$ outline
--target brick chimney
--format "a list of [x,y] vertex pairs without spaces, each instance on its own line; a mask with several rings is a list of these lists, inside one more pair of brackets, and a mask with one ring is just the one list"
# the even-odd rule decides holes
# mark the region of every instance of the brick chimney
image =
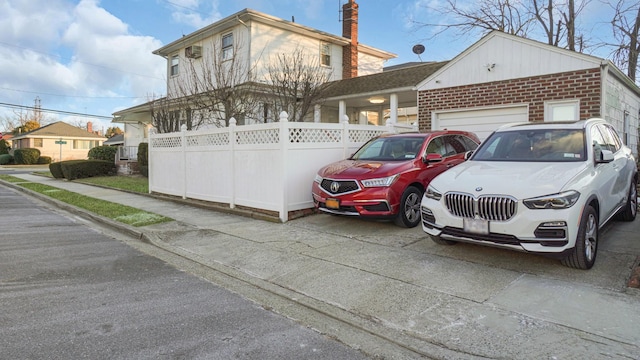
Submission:
[[343,5],[343,37],[348,38],[351,40],[350,44],[343,47],[343,79],[358,77],[358,4],[356,4],[355,0],[350,0]]
[[86,124],[87,130],[88,132],[93,133],[92,124],[92,122],[87,122],[87,126]]

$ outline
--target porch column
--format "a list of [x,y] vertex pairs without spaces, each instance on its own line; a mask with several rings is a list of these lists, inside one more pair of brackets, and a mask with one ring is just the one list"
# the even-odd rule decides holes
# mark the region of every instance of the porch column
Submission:
[[390,95],[390,120],[393,124],[397,124],[398,114],[398,97],[396,93],[394,93]]
[[317,104],[314,107],[314,123],[320,123],[321,121],[321,106]]
[[339,112],[338,117],[340,120],[340,121],[347,115],[346,112],[346,104],[344,100],[340,100],[339,103]]

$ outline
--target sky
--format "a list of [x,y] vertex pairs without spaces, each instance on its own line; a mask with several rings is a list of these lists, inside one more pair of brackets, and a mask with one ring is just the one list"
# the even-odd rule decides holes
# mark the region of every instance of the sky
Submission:
[[[92,122],[94,130],[104,130],[113,126],[125,127],[111,121],[111,115],[116,111],[146,102],[152,97],[164,94],[166,87],[166,60],[151,52],[187,34],[246,8],[252,9],[339,36],[342,32],[341,7],[347,0],[29,0],[0,0],[0,83],[0,118],[15,117],[16,106],[33,107],[38,100],[47,122],[63,121],[76,125]],[[416,29],[415,20],[423,22],[441,22],[447,20],[428,9],[442,5],[440,0],[358,0],[359,10],[358,42],[398,55],[387,66],[409,62],[449,60],[480,39],[481,35],[460,36],[448,31],[431,40],[432,29]],[[612,17],[607,7],[597,0],[592,0],[587,11],[581,14],[581,27],[591,34],[593,41],[611,32],[605,25]],[[412,49],[418,43],[427,49],[419,56],[413,53]],[[606,58],[609,53],[596,51],[592,54]]]

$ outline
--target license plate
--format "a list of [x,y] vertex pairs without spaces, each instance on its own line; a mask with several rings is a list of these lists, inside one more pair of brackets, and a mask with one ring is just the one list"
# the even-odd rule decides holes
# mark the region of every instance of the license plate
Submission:
[[339,209],[340,203],[339,205],[339,200],[335,199],[327,199],[325,204],[327,208],[335,209]]
[[484,234],[485,235],[489,234],[489,221],[481,219],[473,219],[463,218],[463,228],[465,232],[480,234]]

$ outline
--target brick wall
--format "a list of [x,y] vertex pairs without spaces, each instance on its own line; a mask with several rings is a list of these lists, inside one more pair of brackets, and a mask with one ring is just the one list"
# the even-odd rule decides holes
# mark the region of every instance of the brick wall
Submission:
[[358,76],[358,4],[353,0],[351,0],[343,5],[343,37],[348,38],[351,40],[350,44],[343,46],[342,57],[343,70],[342,79],[354,78]]
[[422,91],[418,92],[418,118],[420,130],[431,130],[431,113],[436,110],[465,109],[497,105],[518,104],[529,104],[529,121],[544,121],[544,101],[580,99],[580,118],[600,117],[601,87],[601,75],[599,67],[586,70],[576,71],[487,83]]

